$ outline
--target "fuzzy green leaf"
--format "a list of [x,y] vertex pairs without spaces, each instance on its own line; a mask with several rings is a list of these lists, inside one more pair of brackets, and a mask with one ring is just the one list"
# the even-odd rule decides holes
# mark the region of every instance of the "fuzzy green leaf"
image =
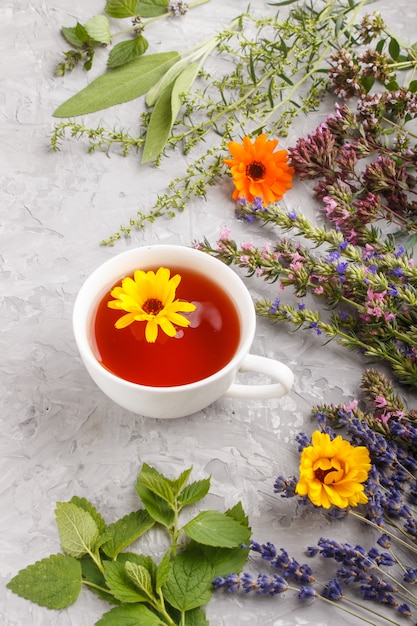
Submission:
[[114,558],[130,544],[141,536],[154,525],[154,521],[146,510],[141,510],[130,513],[116,522],[109,525],[107,530],[111,538],[105,542],[101,547],[104,553],[110,558]]
[[164,596],[171,605],[179,610],[184,611],[190,610],[201,606],[207,603],[210,599],[212,592],[211,582],[213,579],[213,572],[211,566],[207,561],[203,561],[199,558],[195,558],[195,555],[184,552],[171,560],[170,574],[168,579],[162,588]]
[[134,605],[123,605],[116,607],[105,613],[101,619],[96,622],[95,626],[160,626],[161,622],[159,617],[145,606],[141,604]]
[[99,529],[91,514],[71,502],[62,503],[58,502],[55,511],[56,519],[62,548],[68,555],[79,558],[85,554],[94,551],[99,537]]
[[132,62],[110,71],[98,77],[82,90],[70,98],[57,108],[53,115],[57,117],[73,117],[90,113],[132,100],[145,94],[180,57],[176,51],[142,56]]
[[109,21],[106,17],[102,15],[98,15],[89,19],[84,25],[85,28],[90,38],[96,42],[107,45],[110,43],[111,38]]
[[107,0],[105,7],[105,12],[111,17],[118,19],[133,17],[138,14],[137,8],[138,0]]
[[186,535],[198,543],[218,547],[232,548],[239,546],[243,543],[248,540],[248,528],[233,519],[229,515],[214,511],[202,511],[182,528]]
[[83,580],[93,584],[89,586],[89,590],[103,600],[116,604],[120,603],[111,592],[106,590],[105,577],[91,557],[85,557],[77,561],[80,563],[82,571],[82,576]]
[[181,507],[194,503],[200,500],[206,496],[209,490],[210,486],[210,478],[196,481],[185,487],[178,497],[178,501]]
[[180,58],[176,63],[169,68],[169,69],[151,89],[147,92],[145,100],[147,106],[153,107],[167,86],[173,84],[174,81],[179,75],[187,66],[189,62],[187,58],[184,59]]
[[134,583],[129,576],[126,569],[126,563],[115,561],[103,561],[105,582],[110,591],[120,602],[131,603],[145,602],[149,599]]
[[111,51],[108,58],[107,65],[110,68],[114,68],[119,67],[136,59],[145,53],[149,45],[147,40],[141,35],[133,39],[121,42],[115,45]]
[[182,94],[187,93],[194,81],[199,71],[199,65],[196,63],[191,63],[179,74],[172,84],[170,84],[165,88],[156,102],[153,110],[151,116],[147,131],[143,152],[142,163],[148,162],[156,158],[163,150],[169,138],[171,130],[182,104]]
[[56,554],[35,563],[20,571],[7,585],[10,590],[24,598],[45,607],[58,610],[68,607],[76,601],[80,592],[82,584],[81,566],[78,560],[70,556],[65,556],[61,554]]
[[146,18],[153,17],[165,14],[170,0],[138,0],[137,8],[139,16]]
[[207,620],[205,610],[200,607],[192,610],[185,613],[185,626],[209,626],[209,621]]

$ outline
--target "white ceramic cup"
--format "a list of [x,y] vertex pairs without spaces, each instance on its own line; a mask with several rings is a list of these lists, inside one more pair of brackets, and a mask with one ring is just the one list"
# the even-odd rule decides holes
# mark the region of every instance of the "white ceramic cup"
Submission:
[[[151,245],[132,249],[115,256],[97,268],[87,279],[78,293],[73,310],[73,329],[79,352],[87,370],[99,388],[110,398],[122,407],[142,416],[166,419],[190,415],[201,410],[223,396],[228,396],[247,399],[280,397],[290,391],[294,378],[292,371],[279,361],[249,353],[254,338],[256,326],[256,315],[252,299],[244,283],[232,269],[212,256],[199,250],[178,245]],[[92,348],[93,327],[97,306],[106,293],[122,278],[133,273],[137,269],[154,269],[162,266],[190,267],[216,281],[233,301],[240,319],[240,341],[234,356],[223,368],[208,377],[189,384],[169,387],[155,387],[138,384],[120,378],[103,367],[97,359]],[[271,380],[271,384],[241,384],[234,382],[238,371],[250,371],[264,374]]]

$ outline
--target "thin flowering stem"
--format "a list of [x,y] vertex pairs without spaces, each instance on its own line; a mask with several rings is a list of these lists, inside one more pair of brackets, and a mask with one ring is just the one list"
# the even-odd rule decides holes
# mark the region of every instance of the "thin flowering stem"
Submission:
[[[383,532],[388,535],[397,542],[408,549],[417,554],[417,546],[416,546],[403,540],[399,537],[384,527]],[[380,531],[381,527],[373,521],[366,518],[360,514],[359,514],[352,510],[349,510],[349,514],[365,523],[370,526]]]

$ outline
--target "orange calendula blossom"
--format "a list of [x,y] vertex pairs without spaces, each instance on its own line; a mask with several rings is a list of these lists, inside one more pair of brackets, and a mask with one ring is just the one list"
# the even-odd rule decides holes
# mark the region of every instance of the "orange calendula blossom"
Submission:
[[227,144],[233,159],[225,159],[224,163],[230,167],[235,187],[233,194],[233,200],[241,199],[251,202],[260,197],[264,205],[279,201],[286,191],[291,188],[294,169],[287,164],[288,154],[284,149],[273,152],[278,144],[278,139],[268,140],[265,134],[260,134],[252,144],[250,137],[245,136],[242,144],[232,141]]
[[348,441],[339,436],[332,440],[328,434],[316,430],[312,436],[312,445],[305,447],[302,452],[300,463],[300,477],[296,487],[296,493],[302,496],[307,495],[314,505],[328,508],[332,505],[342,508],[368,502],[368,498],[364,492],[363,482],[367,479],[371,466],[369,453],[366,447],[362,446],[355,447]]
[[181,280],[181,276],[177,274],[170,278],[170,270],[161,266],[156,272],[152,271],[135,270],[133,277],[125,277],[122,281],[122,285],[113,288],[110,293],[114,300],[108,302],[108,307],[125,311],[127,313],[116,321],[115,327],[121,329],[137,321],[146,322],[145,337],[149,343],[153,343],[157,340],[159,326],[169,337],[174,337],[177,332],[176,326],[185,327],[189,326],[190,322],[187,318],[180,314],[180,312],[191,312],[197,309],[195,305],[185,301],[175,300],[176,290]]

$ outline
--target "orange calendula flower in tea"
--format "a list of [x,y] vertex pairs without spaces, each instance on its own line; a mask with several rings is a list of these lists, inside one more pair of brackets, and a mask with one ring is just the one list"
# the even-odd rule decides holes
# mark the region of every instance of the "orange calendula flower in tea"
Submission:
[[159,326],[169,337],[174,337],[177,332],[176,326],[185,327],[189,326],[190,322],[187,318],[180,314],[180,312],[193,312],[196,308],[195,304],[175,299],[176,290],[181,280],[181,276],[177,274],[170,278],[170,270],[161,266],[156,272],[150,271],[136,270],[133,277],[123,278],[121,286],[114,287],[110,293],[114,300],[108,302],[108,307],[125,311],[127,314],[119,318],[114,325],[119,329],[124,328],[134,322],[146,322],[145,337],[149,343],[153,343],[157,340]]
[[264,205],[270,204],[281,199],[287,190],[291,188],[294,169],[287,164],[288,154],[284,149],[274,152],[278,143],[278,139],[268,140],[265,134],[260,134],[252,144],[250,137],[244,136],[243,145],[233,141],[229,142],[228,147],[233,159],[225,159],[224,163],[230,167],[235,187],[233,194],[233,200],[243,199],[252,203],[256,198],[261,198]]
[[300,477],[296,487],[296,493],[302,496],[307,495],[314,505],[328,508],[332,505],[342,508],[368,502],[368,498],[364,492],[363,482],[367,479],[371,466],[369,453],[366,447],[362,446],[355,447],[348,441],[339,436],[332,440],[328,434],[316,430],[312,436],[312,445],[305,447],[301,453],[300,468]]

